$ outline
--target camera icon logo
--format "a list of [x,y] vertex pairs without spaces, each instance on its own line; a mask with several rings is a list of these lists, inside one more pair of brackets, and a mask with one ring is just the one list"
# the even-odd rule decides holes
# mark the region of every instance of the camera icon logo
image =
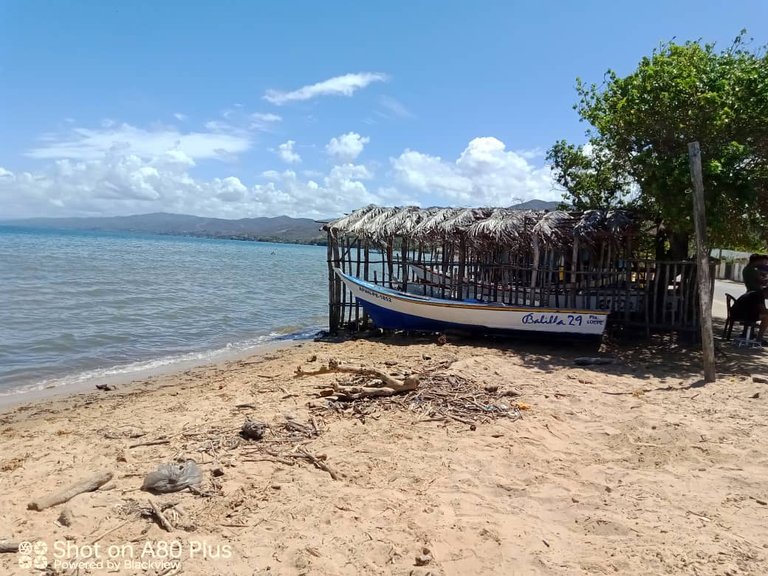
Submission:
[[18,553],[18,564],[20,568],[25,569],[35,568],[38,569],[43,569],[47,567],[48,563],[47,555],[48,547],[46,543],[42,541],[31,542],[25,541],[19,544]]

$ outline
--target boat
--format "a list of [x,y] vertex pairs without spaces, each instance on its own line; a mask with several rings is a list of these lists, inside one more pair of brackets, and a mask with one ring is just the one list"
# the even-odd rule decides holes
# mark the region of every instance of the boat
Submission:
[[510,332],[550,334],[591,337],[601,337],[605,329],[609,310],[575,310],[534,307],[524,307],[467,300],[450,300],[411,294],[373,284],[345,273],[338,268],[334,271],[372,319],[376,326],[383,329],[425,331]]
[[[644,293],[637,291],[628,292],[621,286],[603,285],[592,289],[592,293],[582,291],[574,295],[572,306],[578,309],[605,309],[622,312],[628,307],[630,312],[634,313],[640,311],[643,305]],[[436,297],[449,297],[457,300],[458,291],[454,286],[451,276],[417,264],[408,265],[413,280],[407,284],[407,293]],[[464,282],[460,299],[472,299],[497,303],[509,302],[515,298],[515,291],[508,286],[504,287],[486,282]],[[555,308],[563,308],[555,297]],[[674,290],[674,286],[669,286],[670,291]],[[559,300],[566,300],[563,295]]]

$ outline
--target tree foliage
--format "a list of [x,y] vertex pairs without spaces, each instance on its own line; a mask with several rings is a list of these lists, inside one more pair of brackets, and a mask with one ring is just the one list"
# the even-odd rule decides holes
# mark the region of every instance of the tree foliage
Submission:
[[554,168],[555,179],[569,194],[570,204],[577,210],[616,208],[631,205],[635,199],[632,195],[631,186],[632,182],[623,167],[617,164],[613,155],[601,145],[600,140],[594,140],[586,146],[582,147],[571,144],[561,139],[548,150],[547,159]]
[[[575,107],[581,118],[589,124],[590,154],[562,141],[555,144],[549,153],[557,179],[566,190],[567,198],[580,207],[592,207],[601,203],[633,203],[672,237],[687,239],[693,230],[691,185],[687,143],[697,140],[701,145],[708,218],[711,242],[724,246],[751,247],[766,240],[768,196],[768,57],[764,48],[751,50],[742,33],[728,49],[717,51],[715,45],[692,42],[663,44],[648,57],[643,58],[634,72],[624,77],[608,70],[601,86],[577,81],[578,102]],[[637,196],[631,194],[632,186],[637,188]]]

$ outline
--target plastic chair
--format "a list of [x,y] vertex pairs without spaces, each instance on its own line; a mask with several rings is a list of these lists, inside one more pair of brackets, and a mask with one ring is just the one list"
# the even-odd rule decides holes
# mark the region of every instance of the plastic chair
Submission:
[[[723,338],[727,340],[731,340],[732,333],[735,322],[732,313],[732,307],[736,300],[731,294],[725,293],[726,299],[727,316],[724,327],[723,334]],[[752,336],[756,323],[752,322],[745,322],[739,321],[744,327],[742,334],[738,339],[740,344],[749,344],[752,338]]]

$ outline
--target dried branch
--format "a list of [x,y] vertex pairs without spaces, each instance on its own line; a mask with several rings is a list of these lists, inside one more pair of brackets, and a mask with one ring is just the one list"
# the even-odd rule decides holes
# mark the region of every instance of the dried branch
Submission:
[[169,532],[173,532],[174,528],[164,515],[160,509],[152,500],[148,500],[151,510],[159,525],[164,529]]
[[79,481],[56,493],[40,498],[29,503],[27,507],[30,510],[41,511],[48,508],[68,501],[74,497],[82,493],[94,491],[111,480],[113,476],[113,472],[103,472],[86,479]]

